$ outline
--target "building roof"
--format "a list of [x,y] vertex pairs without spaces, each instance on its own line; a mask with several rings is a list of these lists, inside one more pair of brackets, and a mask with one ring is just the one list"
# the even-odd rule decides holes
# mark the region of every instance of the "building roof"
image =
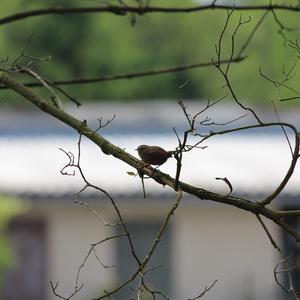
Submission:
[[[196,149],[184,155],[181,180],[203,188],[226,193],[228,189],[224,182],[214,179],[218,177],[227,177],[233,186],[235,194],[249,194],[258,195],[267,193],[275,189],[282,179],[289,166],[291,156],[287,142],[283,136],[250,135],[216,139],[206,142],[207,149]],[[81,189],[83,182],[78,174],[74,176],[62,176],[59,171],[67,164],[68,158],[59,148],[70,151],[77,157],[77,138],[73,136],[47,136],[43,137],[32,137],[0,138],[0,145],[1,168],[0,177],[0,191],[11,194],[49,194],[60,196],[64,194],[75,193]],[[129,176],[127,172],[135,170],[121,161],[102,153],[100,149],[90,141],[84,140],[81,147],[81,164],[86,176],[90,182],[116,194],[131,195],[141,192],[139,177]],[[176,137],[164,135],[116,135],[106,137],[112,142],[125,149],[133,155],[137,155],[135,148],[140,144],[159,145],[167,149],[173,149],[176,145]],[[285,190],[287,194],[296,195],[300,193],[299,181],[300,173],[297,168],[295,174]],[[159,169],[174,176],[176,168],[176,163],[175,159],[170,159]],[[161,193],[163,189],[160,185],[155,184],[146,179],[146,186],[149,193]],[[71,174],[74,170],[68,170]]]
[[[57,197],[78,192],[83,186],[83,182],[79,175],[71,176],[62,176],[59,171],[67,164],[68,158],[59,148],[70,151],[77,157],[77,146],[78,136],[70,129],[61,125],[55,120],[47,116],[43,118],[36,112],[22,115],[21,121],[12,112],[5,122],[0,117],[0,160],[1,164],[0,181],[0,192],[16,195],[50,195]],[[181,179],[191,184],[214,191],[224,193],[228,192],[228,186],[222,181],[214,179],[218,177],[227,177],[234,189],[233,195],[247,194],[255,196],[269,193],[276,188],[283,178],[290,164],[291,155],[288,143],[281,131],[272,130],[268,132],[251,132],[247,134],[233,134],[215,137],[205,143],[206,149],[196,149],[184,155]],[[113,143],[126,150],[136,156],[135,148],[141,144],[158,145],[171,151],[177,144],[176,136],[172,131],[172,126],[178,123],[179,132],[184,127],[184,119],[170,123],[170,116],[175,116],[172,111],[168,116],[166,107],[159,110],[151,105],[145,111],[137,107],[131,111],[127,108],[124,113],[118,108],[119,117],[115,119],[110,127],[103,129],[103,134]],[[114,194],[128,196],[142,194],[139,177],[130,176],[127,172],[135,170],[121,161],[102,153],[100,149],[90,141],[84,139],[82,143],[81,156],[81,165],[89,181]],[[300,178],[300,171],[296,169],[293,177],[283,192],[287,195],[296,196],[300,194],[299,182]],[[158,195],[167,192],[169,188],[165,188],[149,180],[145,181],[147,192]],[[176,163],[175,159],[170,159],[159,169],[175,177]],[[97,106],[100,112],[98,116],[111,117],[108,108],[101,110],[101,106]],[[94,107],[92,116],[86,112],[90,119],[95,119],[98,113]],[[116,106],[112,106],[110,111],[116,111]]]

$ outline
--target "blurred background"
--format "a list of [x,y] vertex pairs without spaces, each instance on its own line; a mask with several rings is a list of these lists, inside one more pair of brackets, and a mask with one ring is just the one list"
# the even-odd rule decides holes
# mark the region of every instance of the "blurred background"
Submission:
[[[18,56],[30,39],[26,54],[38,57],[52,57],[49,61],[35,63],[34,68],[43,77],[50,80],[65,80],[77,78],[88,78],[128,73],[200,62],[209,62],[216,58],[215,47],[226,18],[226,12],[220,10],[208,11],[199,13],[179,14],[158,14],[117,16],[112,14],[54,15],[35,17],[2,26],[0,33],[1,39],[0,52],[2,59],[8,58],[10,63]],[[277,32],[281,29],[270,13],[243,55],[249,57],[241,63],[232,65],[230,78],[238,96],[244,101],[261,105],[269,105],[270,100],[277,97],[276,91],[271,83],[262,79],[259,73],[259,66],[268,75],[277,80],[283,79],[283,70],[288,71],[297,59],[296,51],[288,46],[289,39],[297,38],[297,31],[288,31],[297,27],[297,14],[278,11],[277,16],[287,29],[281,31],[286,34],[287,41]],[[215,68],[208,67],[130,80],[111,81],[93,84],[65,86],[66,91],[83,101],[105,101],[110,100],[131,101],[143,99],[173,99],[178,97],[179,87],[186,83],[180,91],[181,95],[189,99],[205,99],[224,95],[223,78]],[[231,36],[241,14],[244,20],[251,18],[250,22],[242,26],[237,35],[235,48],[237,53],[264,12],[247,11],[234,13],[229,23],[229,28],[224,39],[223,58],[228,58],[230,52]],[[37,9],[44,6],[46,2],[14,0],[2,2],[1,11],[2,16],[25,10]],[[90,6],[108,3],[106,1],[61,1],[47,0],[47,6]],[[190,6],[208,2],[192,0],[182,1],[153,1],[149,3],[154,6]],[[16,99],[15,95],[2,91],[1,96],[11,100],[2,102],[7,105]],[[262,4],[261,1],[234,1],[246,5]],[[299,73],[293,72],[290,85],[299,81]],[[233,1],[218,1],[229,5]],[[111,1],[110,4],[118,4],[118,1]],[[286,5],[296,1],[285,1]],[[127,1],[128,5],[137,1]],[[292,100],[289,105],[296,105]],[[282,97],[289,96],[284,93]]]
[[[0,282],[1,300],[24,299],[57,299],[48,281],[58,282],[56,291],[67,298],[73,293],[79,268],[87,254],[91,244],[121,232],[119,226],[104,226],[103,222],[84,205],[74,204],[74,196],[84,186],[80,176],[61,176],[60,171],[69,160],[58,147],[77,155],[78,135],[71,129],[45,114],[40,112],[14,93],[2,88],[0,92],[0,193]],[[112,14],[59,15],[38,16],[0,26],[0,53],[1,67],[10,66],[23,51],[28,56],[17,59],[19,63],[26,65],[34,57],[51,59],[35,60],[30,67],[43,78],[53,81],[111,76],[216,60],[215,48],[226,19],[226,11],[208,10],[200,13],[180,14],[157,14],[116,16]],[[273,270],[280,258],[272,247],[255,217],[235,209],[185,196],[181,205],[149,266],[154,269],[146,276],[150,286],[176,299],[195,297],[218,278],[216,286],[206,295],[205,299],[286,299],[274,281]],[[186,121],[176,101],[183,99],[192,115],[204,108],[208,100],[217,99],[227,94],[221,74],[213,67],[205,67],[148,77],[63,86],[64,90],[83,104],[80,108],[62,96],[64,110],[86,121],[93,129],[98,126],[97,118],[109,119],[115,114],[114,121],[100,132],[109,140],[136,156],[136,147],[140,144],[155,144],[170,150],[176,148],[177,142],[173,127],[181,134],[187,127]],[[289,165],[289,147],[280,127],[228,135],[208,142],[205,150],[199,149],[185,156],[182,180],[226,195],[228,187],[214,178],[227,176],[234,187],[233,195],[260,200],[274,189],[281,181]],[[277,88],[259,74],[259,68],[272,79],[282,81],[290,71],[289,85],[296,88],[299,78],[297,53],[288,43],[299,39],[297,28],[299,21],[296,13],[278,11],[276,15],[280,22],[276,22],[270,12],[243,54],[244,61],[231,64],[230,81],[239,99],[244,103],[254,108],[264,121],[277,121],[272,102],[276,105],[282,120],[299,125],[299,100],[280,102],[281,98],[295,97],[295,90]],[[99,151],[98,147],[84,140],[82,146],[82,164],[89,179],[112,194],[116,200],[134,238],[138,254],[143,258],[175,197],[171,191],[146,180],[147,199],[143,200],[140,179],[127,173],[134,170]],[[125,239],[116,239],[103,244],[88,259],[80,273],[79,284],[84,283],[84,288],[71,299],[89,299],[97,297],[126,279],[133,271],[134,262]],[[0,5],[1,17],[28,10],[49,7],[92,6],[110,4],[125,5],[123,1],[63,1],[3,0]],[[241,15],[248,22],[240,28],[236,38],[235,48],[237,53],[263,14],[263,11],[246,11],[233,13],[224,37],[222,59],[230,56],[231,36]],[[227,96],[219,105],[201,115],[199,122],[209,116],[215,123],[224,123],[242,116],[243,112]],[[92,190],[86,190],[78,199],[93,208],[110,223],[116,222],[116,215],[106,198]],[[296,171],[291,182],[275,204],[281,208],[298,208],[300,173]],[[294,262],[299,261],[299,251],[293,240],[272,223],[267,222],[269,230],[288,255],[294,249]],[[211,3],[207,1],[151,0],[150,6],[190,6]],[[116,299],[130,298],[139,282],[135,282],[117,294]],[[174,176],[176,167],[173,159],[159,169]],[[226,128],[253,124],[253,118],[249,115]],[[261,1],[217,1],[225,4],[262,5]],[[49,100],[51,96],[44,88],[34,88],[35,92]],[[225,127],[198,126],[201,133]],[[35,81],[23,74],[14,74],[22,82]],[[294,276],[300,290],[300,274],[299,269],[295,269]],[[299,228],[298,220],[290,219],[295,229]],[[126,1],[126,5],[136,5],[138,1]],[[286,5],[297,1],[285,1]]]

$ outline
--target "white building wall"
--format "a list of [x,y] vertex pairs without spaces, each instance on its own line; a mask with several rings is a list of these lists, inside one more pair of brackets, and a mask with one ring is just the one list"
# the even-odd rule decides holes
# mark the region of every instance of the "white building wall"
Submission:
[[[70,295],[74,290],[78,269],[90,249],[90,244],[97,242],[111,235],[108,227],[103,226],[96,217],[85,208],[76,206],[72,208],[63,207],[56,209],[51,209],[47,211],[49,228],[48,235],[49,277],[54,283],[59,282],[57,291],[66,297]],[[114,281],[114,271],[111,269],[105,269],[98,263],[94,255],[90,255],[85,265],[80,274],[79,286],[84,282],[84,286],[74,299],[83,299],[96,297],[103,292],[103,289],[111,287]],[[97,253],[104,264],[111,265],[114,263],[114,253],[111,248],[111,241],[97,247]],[[53,294],[49,285],[49,299],[57,299]]]
[[[170,253],[173,261],[173,271],[171,275],[174,292],[171,296],[175,299],[182,299],[193,298],[218,278],[217,285],[203,298],[208,300],[263,299],[279,299],[280,291],[274,282],[273,271],[275,264],[280,260],[254,215],[240,211],[234,208],[222,206],[192,205],[186,205],[182,204],[176,212],[172,219],[173,253]],[[71,208],[54,206],[47,208],[48,234],[49,280],[59,283],[57,291],[65,296],[70,295],[74,290],[77,271],[92,243],[112,235],[110,227],[104,226],[86,207],[75,205]],[[74,299],[90,299],[100,295],[104,289],[110,289],[116,280],[115,269],[103,269],[97,262],[92,254],[81,273],[80,283],[85,282],[82,290]],[[148,205],[142,207],[137,204],[125,204],[119,206],[126,220],[134,219],[145,220],[149,219],[162,220],[164,215],[172,204],[167,200],[165,205],[158,205],[149,201]],[[115,254],[112,241],[97,247],[97,252],[104,263],[110,265],[115,264]],[[279,241],[278,227],[268,222],[268,227],[274,238]],[[102,209],[101,214],[110,220],[114,220],[111,210]],[[49,286],[49,300],[57,299],[52,293]]]
[[[193,298],[208,286],[217,278],[218,281],[212,290],[203,298],[207,300],[275,299],[280,299],[280,288],[274,283],[273,270],[279,259],[255,216],[234,208],[221,206],[209,207],[203,207],[181,210],[177,216],[174,246],[175,256],[174,271],[176,286],[175,294],[177,299]],[[268,222],[268,227],[276,241],[279,241],[278,227]]]

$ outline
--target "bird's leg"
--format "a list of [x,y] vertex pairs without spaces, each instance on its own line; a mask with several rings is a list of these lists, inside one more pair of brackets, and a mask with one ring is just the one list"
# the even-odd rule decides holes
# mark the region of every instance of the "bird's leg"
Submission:
[[141,180],[143,192],[144,199],[146,199],[146,195],[144,181],[144,173],[139,170],[138,169],[139,178],[140,176]]
[[156,170],[162,165],[162,164],[158,165],[153,169]]
[[[147,168],[151,167],[152,168],[151,164],[147,163],[143,161],[141,161],[139,166],[139,170],[140,169],[144,167],[149,167]],[[148,179],[152,177],[147,177],[143,176],[143,179]],[[156,169],[155,167],[154,171]],[[157,167],[159,167],[158,165]]]

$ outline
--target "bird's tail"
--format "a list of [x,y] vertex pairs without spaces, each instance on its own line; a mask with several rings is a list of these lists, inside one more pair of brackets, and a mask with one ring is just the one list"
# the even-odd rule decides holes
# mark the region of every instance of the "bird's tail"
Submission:
[[175,151],[167,151],[169,155],[169,157],[175,156],[173,155],[177,152]]

